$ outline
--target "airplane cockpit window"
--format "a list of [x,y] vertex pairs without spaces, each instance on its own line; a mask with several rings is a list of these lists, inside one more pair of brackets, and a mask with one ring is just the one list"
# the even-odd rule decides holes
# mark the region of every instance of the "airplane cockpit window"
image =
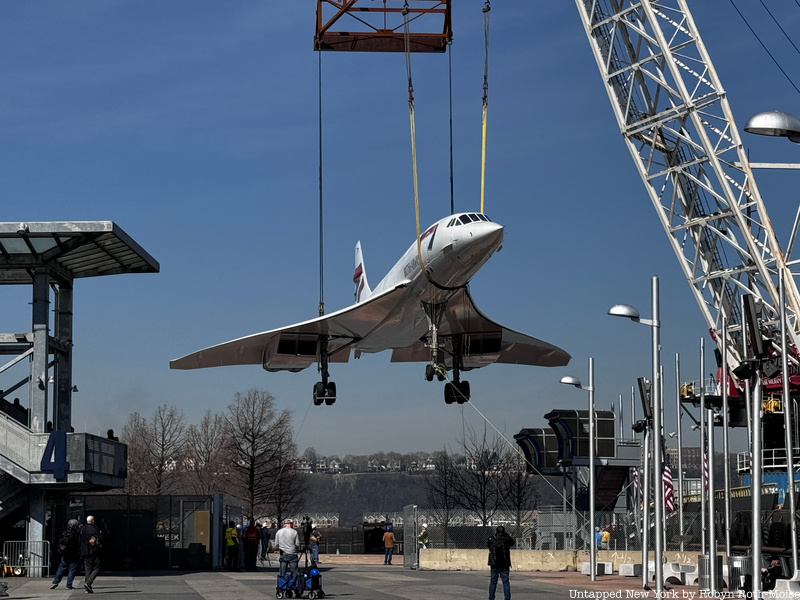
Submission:
[[473,213],[473,214],[468,215],[472,218],[473,221],[477,221],[481,219],[479,217],[478,215]]
[[460,222],[463,224],[469,224],[472,220],[469,215],[465,214],[459,217]]
[[477,216],[482,220],[485,221],[489,222],[488,216],[487,218],[484,214],[479,213]]
[[455,217],[448,222],[448,223],[446,227],[451,227],[453,224],[455,220]]

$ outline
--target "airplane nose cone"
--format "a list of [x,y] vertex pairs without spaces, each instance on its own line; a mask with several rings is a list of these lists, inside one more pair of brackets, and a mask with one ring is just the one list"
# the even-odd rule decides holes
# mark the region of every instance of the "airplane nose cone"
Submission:
[[471,245],[475,245],[477,252],[485,252],[491,254],[501,245],[504,235],[504,227],[494,222],[481,222],[472,224],[472,238]]
[[463,227],[458,242],[458,259],[464,266],[482,266],[500,246],[503,240],[504,229],[501,225],[491,222],[474,222]]

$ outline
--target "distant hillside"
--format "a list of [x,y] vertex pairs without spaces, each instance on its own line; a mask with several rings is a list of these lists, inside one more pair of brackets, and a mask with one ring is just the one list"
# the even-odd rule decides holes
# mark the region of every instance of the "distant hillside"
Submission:
[[[398,473],[358,473],[331,475],[327,474],[309,474],[309,485],[308,498],[304,511],[311,513],[338,513],[341,528],[362,524],[364,513],[402,512],[405,505],[416,504],[422,509],[426,508],[425,491],[422,484],[426,473],[396,472]],[[559,493],[561,484],[560,478],[551,478],[550,485],[541,480],[536,484],[540,505],[561,504]]]
[[322,513],[327,512],[338,513],[340,526],[346,527],[361,524],[364,513],[385,512],[402,512],[404,506],[410,504],[424,505],[425,493],[421,485],[422,474],[396,473],[364,473],[329,475],[325,474],[309,474],[309,487],[305,512]]

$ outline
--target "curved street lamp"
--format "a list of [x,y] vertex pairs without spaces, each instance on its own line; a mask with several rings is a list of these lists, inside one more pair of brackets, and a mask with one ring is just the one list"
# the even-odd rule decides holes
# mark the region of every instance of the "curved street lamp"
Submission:
[[[784,411],[784,422],[787,463],[787,492],[790,514],[796,515],[797,507],[794,482],[794,446],[791,435],[792,409],[789,389],[785,278],[784,269],[779,269],[779,290],[782,372],[783,385],[782,396]],[[800,119],[783,111],[773,110],[756,114],[747,121],[744,128],[746,132],[760,135],[786,137],[792,142],[800,144]],[[793,580],[800,576],[800,565],[798,565],[798,541],[797,518],[790,521],[793,573]],[[800,206],[786,251],[787,260],[791,253],[795,235],[800,217]],[[754,415],[754,424],[760,420],[757,415]],[[754,560],[754,574],[758,572]]]
[[590,553],[590,575],[591,581],[596,581],[596,551],[595,528],[595,443],[594,423],[595,419],[594,384],[594,359],[589,357],[589,385],[584,387],[579,378],[572,376],[565,376],[561,378],[560,383],[588,391],[589,395],[589,473],[589,499],[590,523],[589,527]]
[[[663,594],[663,505],[664,501],[663,486],[662,437],[662,420],[660,358],[659,281],[657,276],[653,276],[651,286],[651,299],[652,319],[643,319],[636,308],[625,304],[616,304],[609,309],[608,314],[612,316],[624,317],[636,322],[650,326],[652,331],[652,382],[651,387],[653,422],[653,452],[652,479],[658,492],[654,496],[654,530],[655,554],[654,558],[656,598]],[[648,549],[643,547],[643,588],[647,589],[648,563],[649,554]],[[645,443],[645,456],[647,456],[649,443]],[[645,506],[645,517],[649,509]],[[646,517],[644,521],[646,525],[648,520]]]
[[760,135],[782,137],[786,137],[791,141],[800,144],[800,119],[788,113],[777,110],[772,110],[759,113],[751,117],[744,126],[744,130],[749,133]]

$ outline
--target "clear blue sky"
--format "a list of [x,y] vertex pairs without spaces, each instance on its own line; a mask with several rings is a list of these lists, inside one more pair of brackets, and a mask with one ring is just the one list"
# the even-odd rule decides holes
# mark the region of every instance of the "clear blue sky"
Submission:
[[[170,372],[167,361],[211,344],[312,318],[319,300],[317,55],[313,50],[314,1],[51,1],[3,3],[0,9],[0,183],[4,221],[113,220],[161,263],[161,273],[78,280],[75,287],[74,418],[76,429],[98,433],[121,428],[131,410],[148,415],[160,403],[175,404],[194,422],[206,408],[224,409],[235,392],[255,387],[272,391],[279,406],[295,410],[299,449],[313,445],[320,454],[426,451],[454,444],[465,423],[482,423],[474,408],[444,405],[442,385],[423,381],[423,364],[390,364],[387,352],[331,368],[340,398],[333,407],[309,407],[316,371],[270,374],[255,366]],[[588,356],[595,356],[598,407],[605,408],[624,394],[627,413],[631,384],[650,371],[649,329],[605,316],[609,305],[625,301],[649,313],[650,276],[660,275],[668,429],[674,428],[674,355],[680,352],[684,379],[698,378],[698,345],[706,327],[623,143],[575,7],[571,2],[493,2],[491,16],[486,213],[507,228],[504,247],[472,282],[471,290],[482,312],[504,324],[561,346],[575,357],[569,367],[552,369],[496,365],[469,373],[474,406],[509,437],[523,427],[545,426],[543,415],[553,407],[585,407],[586,394],[557,383],[567,373],[586,378]],[[405,66],[403,54],[325,53],[322,57],[324,111],[325,299],[328,313],[352,303],[353,246],[361,239],[370,281],[374,284],[415,238]],[[755,112],[777,107],[800,115],[800,97],[766,55],[728,2],[694,2],[694,15],[727,92],[739,128]],[[482,1],[470,0],[455,3],[453,61],[456,211],[479,209],[480,106],[483,71]],[[447,56],[413,55],[422,226],[449,213]],[[798,173],[760,172],[758,178],[771,218],[785,244],[798,199]],[[760,7],[747,6],[747,16],[795,81],[800,80],[800,58]],[[3,331],[30,330],[30,288],[2,287]],[[753,161],[800,161],[800,146],[744,134]],[[800,31],[800,6],[789,0],[770,4],[788,32]],[[712,342],[707,337],[707,372],[713,370]]]

